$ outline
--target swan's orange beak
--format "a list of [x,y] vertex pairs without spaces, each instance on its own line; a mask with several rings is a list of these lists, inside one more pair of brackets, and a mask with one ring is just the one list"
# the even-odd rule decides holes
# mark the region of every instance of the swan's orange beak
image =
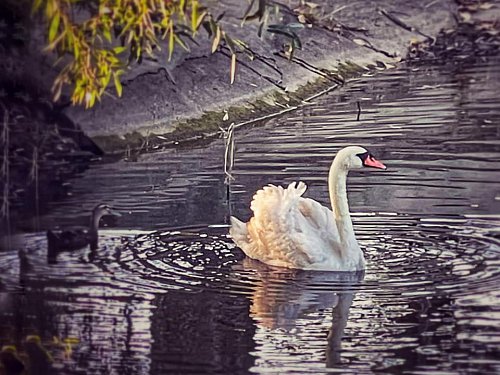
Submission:
[[370,154],[363,160],[363,165],[369,167],[371,167],[379,169],[383,169],[383,170],[387,169],[387,168],[383,163],[376,159]]

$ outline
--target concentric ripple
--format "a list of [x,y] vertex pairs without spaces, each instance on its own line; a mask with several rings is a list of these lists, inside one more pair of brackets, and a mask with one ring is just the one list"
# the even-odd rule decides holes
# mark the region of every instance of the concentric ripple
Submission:
[[[367,258],[366,273],[344,273],[289,270],[269,267],[244,257],[227,236],[227,228],[203,228],[149,233],[123,239],[119,251],[112,252],[114,259],[98,258],[96,264],[113,265],[115,280],[123,288],[138,289],[135,280],[140,280],[144,287],[193,293],[209,293],[215,301],[243,297],[249,301],[248,311],[256,327],[253,337],[256,344],[254,371],[283,366],[293,372],[314,372],[325,366],[353,373],[366,370],[395,371],[408,367],[408,357],[417,355],[430,361],[440,361],[454,368],[469,368],[470,362],[464,363],[460,358],[479,342],[484,349],[483,368],[492,370],[500,365],[494,354],[500,341],[500,292],[496,286],[500,281],[500,242],[497,237],[499,222],[486,221],[479,218],[435,217],[424,218],[405,215],[380,214],[367,216],[360,214],[355,218],[355,228]],[[248,323],[236,322],[229,329],[225,324],[218,329],[247,331]],[[231,310],[230,305],[219,305],[217,313],[227,317]],[[168,304],[168,293],[164,300]]]
[[[490,289],[500,273],[495,266],[499,263],[500,241],[495,235],[497,227],[490,221],[455,218],[425,218],[379,214],[375,216],[357,216],[355,220],[356,232],[367,259],[366,277],[354,283],[348,278],[326,272],[312,272],[313,279],[325,282],[307,285],[314,288],[337,289],[343,290],[348,284],[348,290],[376,293],[386,293],[398,289],[403,295],[412,296],[430,295],[438,291],[452,293],[479,288]],[[101,254],[93,263],[98,266],[102,264],[106,270],[116,272],[115,277],[122,272],[140,275],[141,279],[153,281],[167,289],[227,288],[229,292],[251,291],[264,272],[278,280],[297,277],[301,272],[270,267],[249,260],[232,242],[225,227],[213,228],[201,228],[147,233],[130,238],[124,237],[120,246],[105,257]],[[384,228],[383,234],[374,229],[374,225]],[[325,275],[331,274],[330,281]]]
[[[51,307],[67,310],[73,321],[82,321],[85,328],[85,311],[106,296],[108,304],[101,307],[99,318],[91,324],[105,336],[114,321],[128,321],[138,343],[157,342],[134,351],[138,355],[145,350],[164,359],[158,362],[133,361],[135,368],[162,371],[175,363],[175,368],[190,372],[201,372],[209,366],[210,371],[226,372],[235,367],[211,367],[213,363],[203,364],[183,346],[175,349],[167,344],[178,334],[196,334],[203,324],[213,325],[206,334],[222,337],[238,335],[233,347],[215,347],[210,356],[220,351],[241,359],[248,355],[249,341],[240,341],[245,336],[253,342],[251,372],[267,371],[278,366],[285,372],[314,373],[328,367],[332,371],[355,373],[376,371],[397,372],[409,367],[422,371],[426,369],[409,360],[417,355],[422,363],[439,363],[451,372],[472,368],[478,360],[486,372],[496,370],[500,364],[495,354],[500,341],[500,292],[496,286],[500,281],[500,242],[498,238],[499,221],[453,217],[422,217],[381,213],[368,215],[358,214],[355,218],[355,229],[368,261],[365,273],[341,273],[292,270],[270,267],[246,258],[228,237],[226,227],[194,227],[172,231],[138,232],[103,231],[101,247],[97,255],[86,251],[62,254],[57,265],[51,268],[39,259],[46,255],[40,251],[40,237],[33,236],[24,243],[31,266],[24,278],[27,285],[39,273],[53,275],[44,279],[44,298],[56,301],[60,290],[68,287],[67,279],[74,284],[70,303],[61,300]],[[2,273],[14,278],[19,265],[16,255],[3,258],[5,268]],[[235,317],[231,322],[225,319],[237,312],[248,318]],[[76,337],[85,336],[84,331],[78,333],[77,325],[71,329]],[[482,354],[472,354],[476,345],[481,345]],[[176,327],[179,315],[183,315],[183,325]],[[87,358],[94,359],[94,353],[83,350]],[[124,311],[118,307],[131,298]],[[118,303],[116,311],[109,304],[112,300]]]

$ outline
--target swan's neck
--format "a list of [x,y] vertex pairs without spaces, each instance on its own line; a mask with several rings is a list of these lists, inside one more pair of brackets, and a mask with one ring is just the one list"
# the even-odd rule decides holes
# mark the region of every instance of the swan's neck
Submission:
[[329,193],[333,211],[336,219],[339,219],[345,216],[350,220],[350,215],[349,211],[347,195],[346,184],[347,175],[348,171],[340,165],[334,161],[330,169],[329,178]]
[[338,227],[340,237],[343,242],[356,242],[352,222],[350,215],[347,194],[346,183],[348,171],[343,164],[342,160],[336,158],[332,163],[329,174],[329,191],[334,217]]

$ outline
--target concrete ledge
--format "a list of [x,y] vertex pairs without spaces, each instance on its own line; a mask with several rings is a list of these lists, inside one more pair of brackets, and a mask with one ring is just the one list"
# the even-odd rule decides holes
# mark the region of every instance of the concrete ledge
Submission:
[[[434,37],[440,30],[453,27],[455,23],[456,6],[453,0],[405,2],[399,0],[359,1],[338,0],[319,2],[322,14],[330,16],[322,27],[306,27],[298,33],[304,48],[296,52],[294,62],[276,55],[286,39],[275,34],[265,33],[262,40],[257,37],[258,24],[250,24],[240,27],[243,8],[241,0],[210,1],[209,6],[215,15],[225,12],[223,27],[232,36],[243,40],[269,64],[258,60],[250,61],[242,54],[238,56],[236,83],[229,85],[230,58],[222,52],[210,53],[210,44],[205,35],[200,36],[200,45],[191,44],[192,51],[188,54],[178,49],[172,61],[167,64],[166,55],[159,55],[157,61],[148,61],[132,68],[124,80],[123,97],[119,99],[107,96],[91,110],[75,107],[68,108],[65,113],[106,151],[115,151],[168,141],[172,142],[188,138],[202,138],[213,133],[223,124],[222,119],[227,112],[230,122],[244,121],[261,115],[281,111],[285,106],[295,105],[312,94],[371,69],[390,67],[405,58],[411,43]],[[298,22],[291,16],[282,14],[280,19],[271,19],[269,23]],[[286,90],[281,89],[270,81],[279,82]]]

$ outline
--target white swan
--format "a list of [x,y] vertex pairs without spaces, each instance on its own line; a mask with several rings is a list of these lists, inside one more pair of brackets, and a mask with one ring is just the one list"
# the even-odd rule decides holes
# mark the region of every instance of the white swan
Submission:
[[338,152],[332,163],[328,176],[329,191],[333,212],[312,199],[301,197],[307,187],[303,182],[291,183],[287,188],[271,185],[266,186],[254,195],[251,207],[254,215],[247,224],[231,216],[230,234],[233,240],[249,257],[273,266],[302,269],[341,271],[355,271],[364,269],[365,262],[363,254],[356,240],[349,211],[346,188],[346,179],[349,170],[367,167],[386,169],[385,165],[373,157],[366,149],[356,146],[348,146]]

